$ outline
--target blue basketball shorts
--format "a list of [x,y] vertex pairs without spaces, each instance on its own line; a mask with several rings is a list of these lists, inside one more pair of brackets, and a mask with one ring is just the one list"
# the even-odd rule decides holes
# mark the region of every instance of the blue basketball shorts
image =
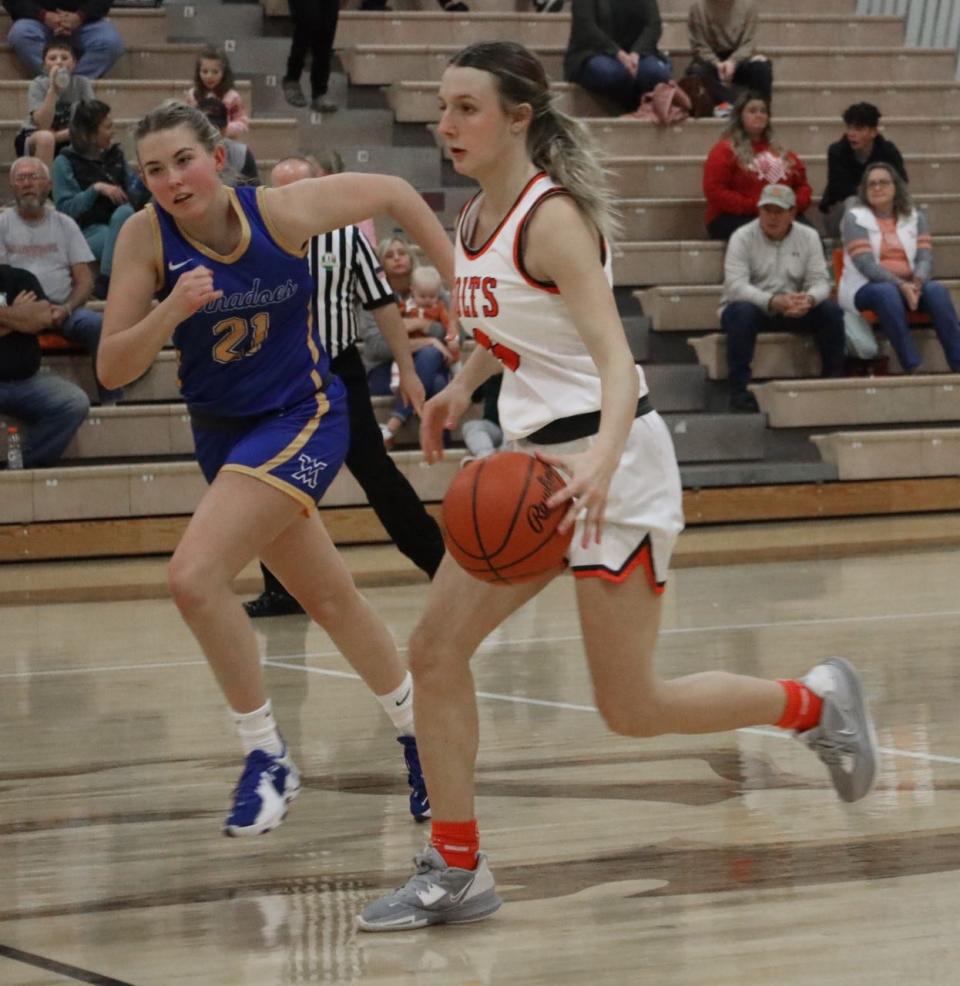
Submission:
[[325,389],[280,412],[255,419],[213,419],[203,415],[193,415],[193,430],[197,459],[207,482],[211,483],[222,469],[250,476],[277,488],[298,501],[307,512],[315,508],[333,481],[346,456],[349,444],[349,423],[345,387],[338,377],[331,376]]

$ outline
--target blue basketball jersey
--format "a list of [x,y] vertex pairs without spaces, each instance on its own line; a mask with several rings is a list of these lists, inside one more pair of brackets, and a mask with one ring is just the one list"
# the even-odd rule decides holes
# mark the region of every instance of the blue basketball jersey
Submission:
[[272,223],[262,203],[263,188],[242,187],[228,190],[231,204],[241,224],[241,239],[230,255],[221,255],[188,236],[168,213],[155,204],[147,206],[153,225],[157,267],[162,274],[161,300],[171,292],[181,274],[201,265],[212,271],[214,286],[224,295],[200,309],[176,328],[173,340],[178,352],[180,388],[189,407],[212,415],[228,417],[254,416],[293,406],[321,388],[330,366],[311,316],[312,281],[306,257],[306,244],[290,244]]

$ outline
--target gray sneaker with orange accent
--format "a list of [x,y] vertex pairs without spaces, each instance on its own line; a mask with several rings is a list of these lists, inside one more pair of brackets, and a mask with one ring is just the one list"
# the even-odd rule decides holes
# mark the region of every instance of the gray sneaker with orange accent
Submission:
[[814,667],[801,681],[823,700],[821,719],[817,726],[798,734],[798,738],[808,745],[828,768],[838,796],[846,802],[857,802],[871,791],[878,775],[879,753],[874,727],[857,672],[851,663],[842,658],[833,657]]
[[367,906],[357,918],[358,929],[369,932],[382,932],[414,929],[436,924],[456,924],[478,921],[492,915],[503,903],[495,891],[493,877],[483,853],[477,853],[477,866],[473,871],[449,866],[433,846],[414,857],[416,871],[406,884]]

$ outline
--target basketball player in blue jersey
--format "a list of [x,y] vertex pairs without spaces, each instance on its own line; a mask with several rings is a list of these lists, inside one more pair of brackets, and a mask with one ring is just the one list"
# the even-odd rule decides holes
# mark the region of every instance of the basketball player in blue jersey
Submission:
[[429,208],[408,183],[388,176],[348,174],[299,182],[281,189],[229,189],[219,178],[226,154],[219,135],[199,111],[170,101],[143,117],[135,131],[139,162],[155,205],[129,219],[119,236],[98,361],[100,380],[129,382],[145,372],[172,335],[178,351],[181,389],[191,415],[198,461],[209,485],[171,560],[167,579],[176,605],[207,657],[236,722],[247,760],[224,828],[228,835],[257,834],[278,826],[299,788],[299,775],[275,723],[264,686],[256,637],[230,582],[252,559],[260,557],[328,634],[377,697],[400,732],[412,735],[412,686],[387,628],[359,593],[315,510],[344,459],[349,440],[343,383],[331,373],[310,314],[311,281],[304,249],[311,236],[386,212],[410,232],[449,279],[452,275],[451,243]]
[[[855,669],[843,659],[829,658],[800,679],[766,680],[714,670],[667,680],[657,675],[653,660],[671,551],[683,524],[680,478],[669,432],[650,404],[643,372],[632,359],[613,296],[608,235],[616,229],[611,192],[586,130],[554,107],[544,68],[528,50],[507,41],[471,45],[454,56],[441,81],[439,130],[458,172],[479,182],[480,191],[462,210],[457,229],[455,256],[460,322],[479,342],[462,371],[424,406],[420,437],[428,461],[442,456],[442,429],[453,427],[469,405],[471,392],[492,375],[503,372],[497,410],[506,438],[563,470],[568,484],[548,502],[567,508],[563,528],[576,527],[567,558],[573,572],[583,640],[598,709],[611,730],[629,736],[697,734],[770,723],[795,732],[822,759],[842,800],[856,801],[868,793],[877,775],[877,751],[870,718]],[[410,639],[419,747],[432,806],[431,842],[405,885],[365,907],[357,922],[364,931],[398,931],[436,924],[478,921],[496,912],[501,902],[480,843],[474,800],[474,768],[480,735],[470,658],[481,641],[558,573],[507,587],[478,582],[446,555],[428,591],[425,609]]]

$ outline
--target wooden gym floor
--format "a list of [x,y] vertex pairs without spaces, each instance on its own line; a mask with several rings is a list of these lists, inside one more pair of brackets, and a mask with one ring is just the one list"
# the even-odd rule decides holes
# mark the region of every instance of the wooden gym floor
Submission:
[[[428,833],[406,814],[400,752],[385,717],[318,628],[295,616],[260,622],[270,688],[281,726],[304,774],[306,787],[281,830],[253,840],[225,840],[219,827],[240,762],[232,728],[198,649],[169,601],[163,599],[7,605],[0,609],[4,659],[0,668],[0,985],[59,986],[75,982],[122,986],[323,984],[629,986],[949,985],[960,981],[960,720],[958,557],[953,548],[910,553],[678,569],[672,573],[658,660],[668,676],[715,667],[774,677],[801,673],[825,655],[842,654],[859,664],[875,710],[886,760],[878,790],[858,807],[838,802],[818,761],[801,745],[769,730],[633,741],[608,735],[594,711],[580,648],[570,578],[560,579],[487,641],[475,662],[482,727],[478,802],[482,834],[506,906],[485,924],[392,935],[356,935],[352,917],[366,900],[404,880]],[[422,583],[365,589],[402,642],[421,607]]]

